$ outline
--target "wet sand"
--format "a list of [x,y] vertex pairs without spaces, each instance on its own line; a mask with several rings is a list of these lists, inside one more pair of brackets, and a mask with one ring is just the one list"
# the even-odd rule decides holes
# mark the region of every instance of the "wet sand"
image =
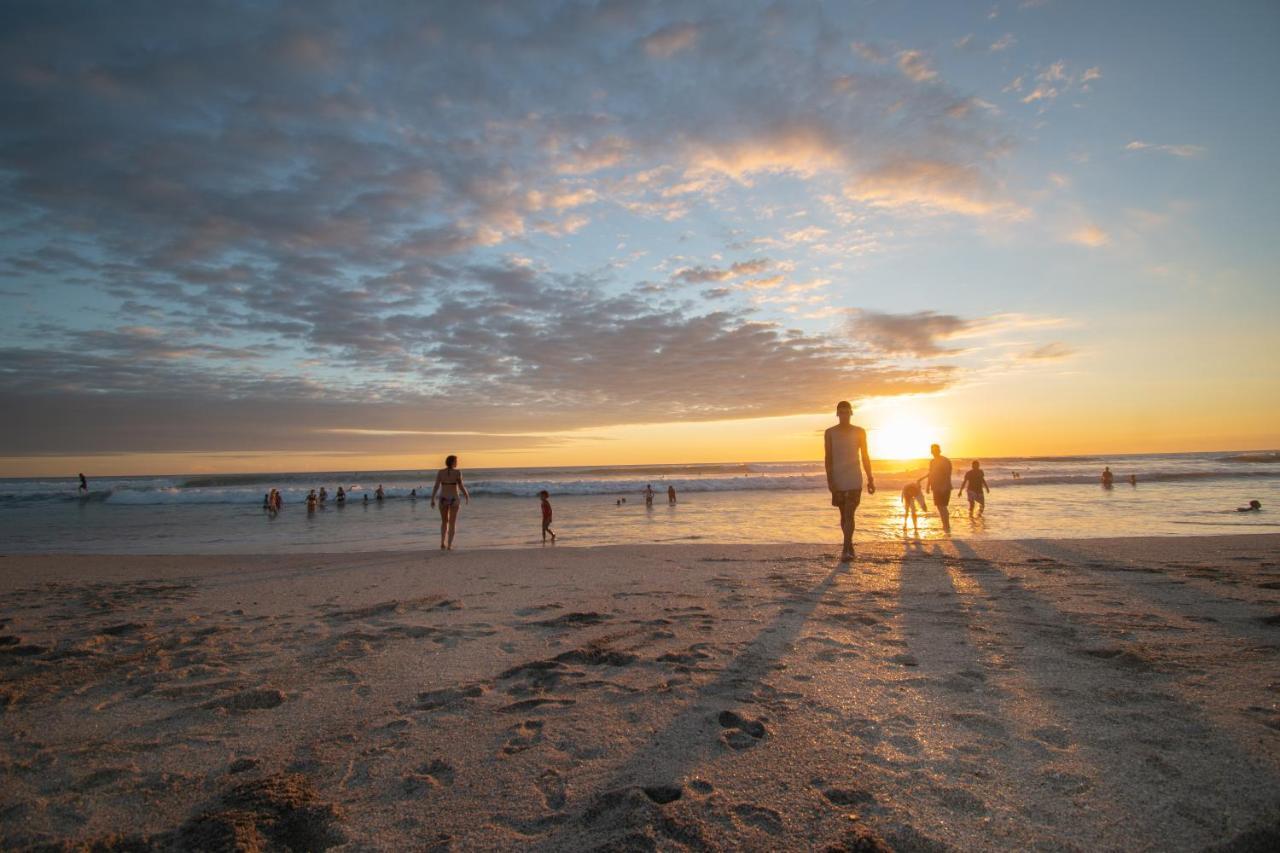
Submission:
[[826,546],[699,545],[248,557],[0,556],[0,847],[175,849],[572,849],[665,850],[958,849],[1265,850],[1280,842],[1280,534],[1227,537],[872,544],[843,566]]

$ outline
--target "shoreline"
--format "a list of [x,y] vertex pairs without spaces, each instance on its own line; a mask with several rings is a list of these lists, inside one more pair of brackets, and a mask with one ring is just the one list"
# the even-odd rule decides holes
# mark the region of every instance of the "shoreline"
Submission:
[[0,754],[11,785],[0,796],[0,840],[7,848],[100,841],[197,846],[255,837],[269,850],[286,822],[323,849],[582,849],[810,849],[876,838],[896,850],[1070,848],[1197,850],[1280,838],[1280,533],[1201,536],[865,542],[850,566],[837,565],[832,544],[756,545],[698,543],[272,555],[14,555],[0,557],[0,636]]

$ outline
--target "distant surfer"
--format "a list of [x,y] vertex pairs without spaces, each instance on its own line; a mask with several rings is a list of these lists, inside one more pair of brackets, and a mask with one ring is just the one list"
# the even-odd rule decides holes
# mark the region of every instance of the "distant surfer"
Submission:
[[985,479],[985,474],[980,468],[979,460],[973,460],[971,469],[965,475],[961,487],[965,492],[969,502],[969,516],[973,519],[975,504],[978,508],[978,517],[983,516],[985,509],[985,492],[989,492],[990,488]]
[[1256,500],[1251,500],[1247,506],[1237,508],[1237,512],[1246,512],[1261,511],[1261,502],[1255,499]]
[[88,487],[87,480],[84,474],[80,472],[79,476],[79,486],[78,491],[81,496],[86,496],[88,493]]
[[866,487],[869,494],[874,494],[875,488],[865,430],[851,423],[852,407],[848,401],[840,401],[836,408],[838,424],[827,429],[824,434],[824,465],[832,506],[839,508],[843,538],[841,561],[848,562],[854,557],[853,537],[855,526],[855,513],[860,503],[863,486],[863,468],[866,474]]

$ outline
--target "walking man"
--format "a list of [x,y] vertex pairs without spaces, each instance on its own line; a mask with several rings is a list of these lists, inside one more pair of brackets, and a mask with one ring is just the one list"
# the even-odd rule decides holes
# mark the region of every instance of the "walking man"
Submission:
[[850,423],[853,407],[846,400],[837,404],[836,412],[839,423],[825,431],[825,467],[828,486],[832,496],[832,505],[839,509],[843,537],[842,562],[848,562],[853,556],[854,515],[860,503],[863,485],[863,468],[866,474],[866,487],[869,494],[875,494],[875,487],[868,450],[865,430]]
[[942,455],[938,444],[933,444],[930,448],[932,458],[930,462],[927,489],[931,493],[940,516],[941,522],[945,532],[950,533],[949,512],[949,501],[952,490],[952,463],[948,458]]

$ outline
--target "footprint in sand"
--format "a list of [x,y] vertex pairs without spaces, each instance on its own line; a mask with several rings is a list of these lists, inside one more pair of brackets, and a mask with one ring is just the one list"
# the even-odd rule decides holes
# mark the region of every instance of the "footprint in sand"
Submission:
[[546,807],[553,811],[558,811],[565,806],[567,799],[566,793],[567,787],[561,775],[552,768],[547,768],[540,775],[537,781],[537,786],[543,797]]
[[507,755],[514,754],[524,751],[541,742],[544,737],[544,723],[540,720],[526,720],[512,727],[512,735],[506,742],[502,748],[502,752]]
[[729,710],[724,710],[718,715],[717,721],[722,728],[727,730],[722,734],[722,742],[734,749],[745,749],[753,746],[767,735],[767,730],[763,723],[758,720],[751,720]]
[[429,791],[452,785],[455,778],[455,768],[450,764],[440,759],[435,759],[430,762],[420,765],[412,771],[402,776],[401,789],[404,796],[418,796]]

